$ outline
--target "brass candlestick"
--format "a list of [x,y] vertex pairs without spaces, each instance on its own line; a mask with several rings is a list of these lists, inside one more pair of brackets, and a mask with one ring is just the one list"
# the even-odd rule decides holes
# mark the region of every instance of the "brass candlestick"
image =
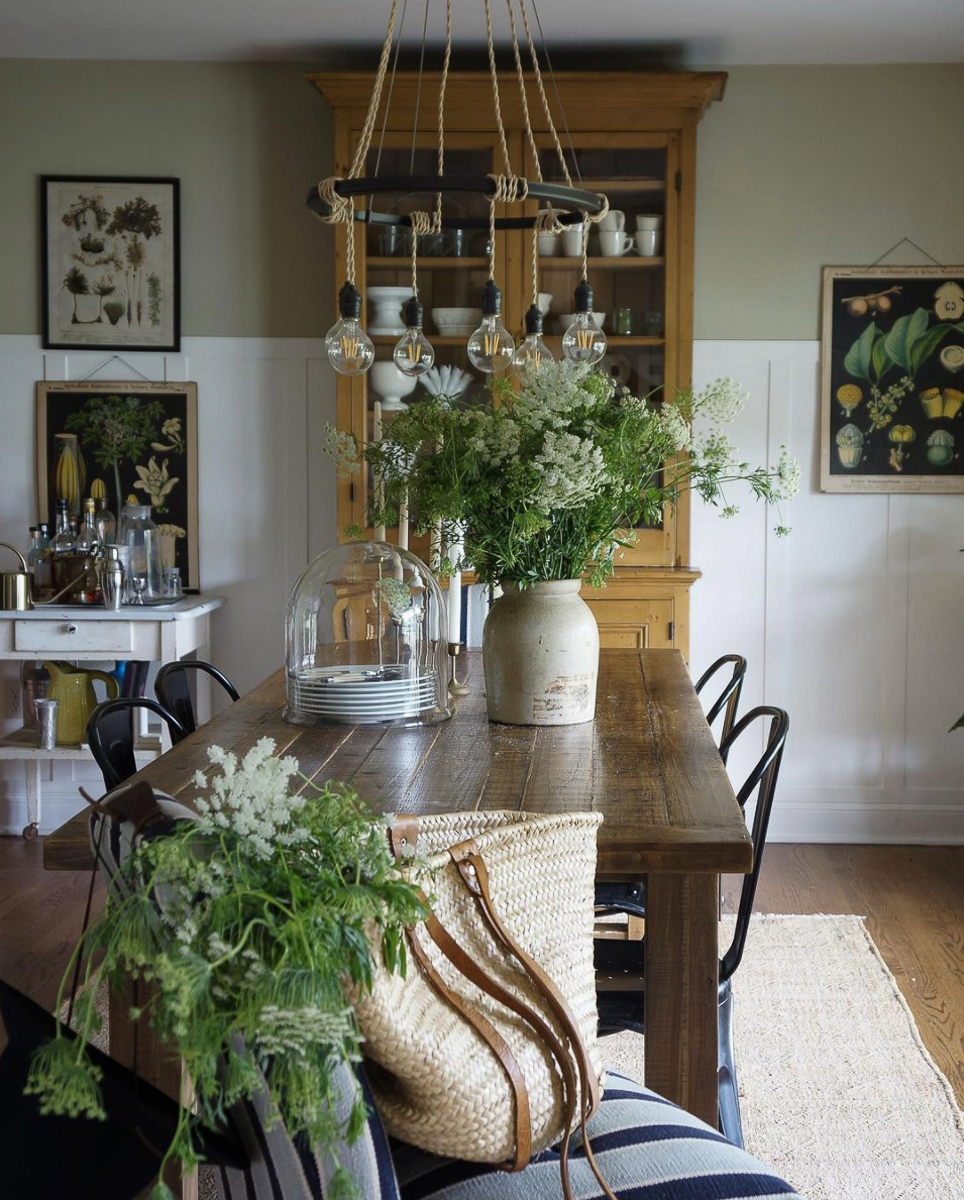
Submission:
[[457,660],[462,648],[460,643],[450,643],[448,645],[448,652],[451,659],[451,677],[448,685],[448,689],[451,695],[456,696],[465,695],[469,693],[469,687],[464,683],[459,681],[457,677]]

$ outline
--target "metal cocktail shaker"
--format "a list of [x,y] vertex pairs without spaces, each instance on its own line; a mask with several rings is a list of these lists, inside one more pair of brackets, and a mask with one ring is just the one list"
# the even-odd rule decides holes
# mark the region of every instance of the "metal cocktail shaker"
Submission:
[[122,604],[124,588],[124,570],[120,557],[120,547],[113,545],[107,545],[104,549],[104,558],[101,563],[101,584],[103,596],[104,608],[113,611],[118,611]]
[[58,701],[50,699],[36,699],[35,704],[37,719],[37,744],[39,748],[50,750],[54,749],[56,745],[56,738],[58,707]]

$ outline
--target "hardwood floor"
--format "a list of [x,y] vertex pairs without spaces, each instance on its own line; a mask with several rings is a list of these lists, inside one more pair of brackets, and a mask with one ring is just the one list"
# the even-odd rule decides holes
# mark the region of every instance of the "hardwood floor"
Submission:
[[[783,913],[858,913],[866,916],[873,937],[911,1007],[926,1046],[954,1086],[959,1105],[964,1103],[964,847],[887,847],[795,845],[774,845],[767,848],[758,894],[757,911]],[[88,877],[79,873],[43,872],[41,844],[0,837],[0,977],[52,1007],[60,977],[81,924]],[[740,884],[735,877],[727,880],[726,894],[729,908]],[[102,903],[102,887],[98,882],[95,903]]]

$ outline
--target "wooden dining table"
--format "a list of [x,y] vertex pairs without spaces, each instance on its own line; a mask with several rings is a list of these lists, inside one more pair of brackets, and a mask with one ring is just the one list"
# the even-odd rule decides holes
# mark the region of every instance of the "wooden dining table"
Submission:
[[[272,737],[279,752],[295,755],[309,779],[347,781],[378,810],[421,814],[469,810],[601,811],[597,873],[600,881],[646,880],[645,1083],[713,1125],[717,1125],[719,877],[724,873],[746,873],[752,866],[752,846],[745,823],[682,657],[677,650],[602,650],[595,721],[567,727],[500,725],[487,721],[480,652],[466,653],[468,694],[455,698],[453,719],[434,726],[410,728],[374,725],[294,726],[283,720],[285,673],[279,669],[228,709],[141,771],[139,777],[189,804],[195,768],[206,765],[210,745],[243,753],[261,737]],[[114,1000],[111,1010],[111,1052],[122,1061],[136,1060],[162,1084],[169,1073],[162,1051],[149,1042],[150,1030],[127,1023],[125,1006]],[[81,813],[45,839],[44,860],[49,869],[90,869],[86,814]]]

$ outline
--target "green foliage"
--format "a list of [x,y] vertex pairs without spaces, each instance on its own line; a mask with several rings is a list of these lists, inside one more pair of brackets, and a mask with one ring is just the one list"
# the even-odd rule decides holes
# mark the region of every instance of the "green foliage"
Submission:
[[64,278],[62,286],[73,296],[89,294],[89,282],[87,276],[76,267],[71,267],[68,271]]
[[[360,450],[380,485],[381,505],[370,510],[372,523],[394,524],[401,501],[407,498],[419,533],[440,528],[445,541],[464,539],[464,557],[484,584],[512,581],[524,586],[535,581],[584,577],[599,587],[613,573],[619,551],[633,540],[632,528],[657,522],[683,489],[692,488],[730,514],[723,492],[727,484],[741,478],[764,500],[788,499],[789,459],[779,473],[737,462],[733,448],[717,427],[733,417],[743,399],[731,381],[718,381],[699,396],[683,392],[671,400],[654,394],[641,401],[624,390],[617,392],[608,376],[566,364],[553,364],[530,373],[517,391],[504,379],[493,384],[495,404],[459,407],[443,396],[431,396],[411,404],[391,422],[382,440]],[[689,425],[696,418],[705,430],[694,439]]]
[[103,196],[99,195],[88,196],[79,195],[77,200],[72,203],[61,217],[61,221],[65,226],[70,227],[79,232],[85,223],[86,216],[89,212],[94,218],[97,230],[102,230],[109,219],[109,214],[103,203]]
[[123,205],[116,207],[106,231],[110,235],[123,234],[132,234],[148,239],[161,233],[160,214],[156,206],[139,196],[128,201]]
[[[102,469],[109,469],[126,460],[134,461],[141,456],[155,432],[157,424],[163,414],[163,405],[157,400],[142,401],[138,398],[112,395],[105,397],[91,397],[80,411],[72,413],[65,423],[65,431],[79,434],[85,454],[89,454]],[[105,310],[110,316],[110,306],[105,304]]]
[[[217,1125],[234,1102],[255,1096],[266,1083],[273,1106],[292,1136],[302,1134],[323,1151],[360,1135],[368,1113],[359,1087],[345,1125],[336,1118],[334,1073],[339,1064],[359,1061],[361,1038],[350,997],[371,987],[374,970],[372,937],[377,935],[387,969],[404,971],[403,929],[428,915],[418,888],[402,877],[388,847],[385,826],[348,788],[330,783],[320,788],[298,775],[296,791],[287,781],[298,773],[295,760],[272,758],[273,744],[265,738],[241,761],[214,749],[210,757],[223,768],[207,799],[198,799],[199,820],[179,822],[170,834],[141,842],[123,870],[123,887],[112,891],[105,913],[91,925],[78,951],[86,961],[86,981],[138,978],[153,983],[153,998],[138,1019],[149,1020],[155,1035],[180,1053],[194,1089],[200,1122]],[[98,1116],[99,1084],[81,1041],[59,1038],[40,1050],[32,1065],[29,1090],[40,1096],[45,1111]],[[191,1134],[197,1119],[184,1109],[168,1156],[188,1168],[199,1160]],[[83,1037],[91,1032],[90,1008],[78,1013]]]

